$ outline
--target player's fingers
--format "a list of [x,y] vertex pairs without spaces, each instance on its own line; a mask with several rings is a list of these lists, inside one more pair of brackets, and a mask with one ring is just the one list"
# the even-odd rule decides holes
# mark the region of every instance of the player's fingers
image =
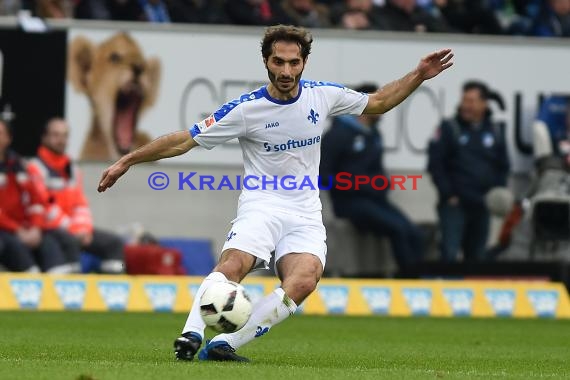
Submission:
[[446,56],[441,60],[442,64],[445,64],[449,62],[454,56],[454,54],[452,53]]
[[437,56],[442,57],[446,56],[447,54],[451,53],[452,50],[450,49],[443,49],[439,51],[436,54]]
[[442,66],[442,70],[444,70],[452,66],[453,64],[453,62],[449,62],[443,65]]
[[107,181],[107,175],[108,177],[109,168],[105,169],[101,176],[100,181],[99,179],[98,191],[101,192],[105,190],[105,186]]

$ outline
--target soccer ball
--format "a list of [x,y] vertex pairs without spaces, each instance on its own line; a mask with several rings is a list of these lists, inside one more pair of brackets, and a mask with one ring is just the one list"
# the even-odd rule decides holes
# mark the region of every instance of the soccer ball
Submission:
[[239,330],[245,325],[251,315],[252,307],[251,302],[245,291],[243,286],[234,282],[228,281],[214,283],[204,292],[200,300],[200,313],[206,325],[221,333],[231,333]]

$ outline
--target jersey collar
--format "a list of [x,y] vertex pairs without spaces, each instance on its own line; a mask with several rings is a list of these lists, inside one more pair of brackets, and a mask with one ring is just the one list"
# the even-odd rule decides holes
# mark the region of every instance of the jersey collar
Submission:
[[293,98],[286,100],[274,99],[276,98],[271,97],[267,89],[267,85],[266,84],[263,88],[262,86],[262,93],[265,98],[270,101],[276,104],[282,105],[286,105],[295,103],[299,98],[301,94],[303,85],[302,87],[301,82],[300,80],[299,82],[299,88],[297,96]]

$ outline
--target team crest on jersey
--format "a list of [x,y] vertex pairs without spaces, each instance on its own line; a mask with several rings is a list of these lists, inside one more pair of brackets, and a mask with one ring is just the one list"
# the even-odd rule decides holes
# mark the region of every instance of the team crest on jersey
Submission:
[[320,116],[314,109],[311,109],[309,114],[307,117],[308,120],[312,123],[316,125]]

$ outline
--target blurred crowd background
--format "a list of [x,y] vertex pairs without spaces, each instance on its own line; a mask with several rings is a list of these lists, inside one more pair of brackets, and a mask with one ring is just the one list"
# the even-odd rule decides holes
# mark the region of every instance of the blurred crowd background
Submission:
[[570,37],[570,0],[4,0],[0,5],[0,15],[15,15],[21,10],[28,10],[34,15],[42,18],[112,20],[163,23],[186,23],[252,25],[293,24],[311,28],[325,28],[419,32],[541,36],[548,37]]

